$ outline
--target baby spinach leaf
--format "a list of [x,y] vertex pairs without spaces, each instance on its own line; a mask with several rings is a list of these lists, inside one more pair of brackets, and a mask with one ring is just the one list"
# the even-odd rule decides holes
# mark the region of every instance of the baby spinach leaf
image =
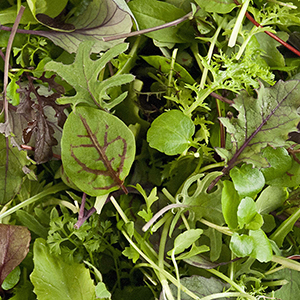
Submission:
[[246,91],[242,91],[240,95],[235,100],[233,106],[239,113],[238,118],[220,118],[222,124],[226,127],[227,131],[231,136],[231,144],[230,148],[224,149],[217,148],[216,150],[222,158],[226,159],[228,166],[222,171],[226,173],[235,165],[241,161],[246,162],[258,167],[266,167],[269,165],[266,159],[262,157],[261,153],[262,149],[268,145],[275,148],[287,146],[288,133],[292,131],[297,131],[296,127],[300,119],[300,117],[297,111],[299,104],[298,96],[300,91],[300,83],[297,79],[285,82],[279,81],[271,88],[265,88],[262,84],[258,92],[258,97],[256,99],[248,95]]
[[236,6],[236,5],[233,0],[195,0],[196,3],[204,10],[208,12],[211,12],[225,14],[231,12]]
[[98,81],[98,77],[99,73],[112,58],[118,55],[126,50],[128,46],[127,44],[120,44],[107,51],[99,60],[94,61],[90,59],[90,53],[93,42],[86,42],[80,44],[74,63],[70,65],[65,65],[52,61],[45,65],[45,69],[50,70],[55,72],[75,88],[77,92],[75,96],[67,97],[62,97],[57,101],[62,104],[71,103],[75,105],[79,103],[86,103],[91,106],[104,108],[106,109],[110,109],[121,102],[126,97],[127,93],[126,91],[113,100],[107,93],[108,88],[116,87],[131,82],[134,78],[134,76],[130,74],[116,75],[101,82]]
[[149,143],[150,147],[154,148],[169,155],[173,155],[180,154],[188,149],[191,145],[193,135],[195,131],[195,127],[191,119],[178,110],[172,110],[162,114],[157,118],[153,122],[150,128],[147,133],[147,140]]
[[135,156],[135,139],[132,132],[128,128],[120,119],[103,111],[88,107],[77,107],[75,111],[70,114],[65,124],[62,139],[62,160],[65,172],[74,184],[87,194],[94,196],[99,196],[121,188],[125,189],[123,185],[124,180],[129,172]]
[[235,167],[230,171],[230,175],[234,184],[234,186],[238,193],[241,199],[247,196],[249,197],[253,197],[261,191],[264,186],[265,182],[264,176],[263,175],[261,171],[249,165],[244,164],[240,168],[236,167]]
[[31,238],[29,230],[25,227],[12,225],[0,224],[0,238],[1,242],[0,247],[0,287],[4,280],[11,272],[17,266],[21,263],[26,256],[29,250],[29,245]]
[[34,244],[33,251],[34,269],[30,276],[31,281],[34,286],[34,291],[38,299],[48,300],[57,299],[88,300],[95,300],[95,288],[94,283],[90,276],[89,270],[85,268],[83,264],[73,263],[67,264],[63,257],[54,255],[50,253],[49,248],[44,239],[38,238]]
[[[185,15],[185,12],[171,4],[160,1],[154,0],[150,1],[146,0],[136,0],[134,1],[130,1],[128,5],[136,18],[141,30],[142,29],[145,29],[158,26],[173,21],[182,17]],[[156,40],[160,42],[167,43],[182,43],[187,42],[186,38],[179,35],[178,32],[182,26],[181,24],[175,27],[171,27],[145,34],[147,36]]]
[[73,25],[75,29],[71,32],[67,31],[38,31],[35,33],[48,38],[58,46],[71,53],[78,52],[78,49],[81,44],[86,41],[93,41],[94,43],[91,51],[97,53],[112,48],[114,45],[122,43],[125,39],[119,39],[114,41],[104,42],[102,38],[113,35],[129,33],[132,25],[132,22],[129,14],[119,8],[115,2],[111,0],[92,0],[89,4],[86,10],[80,15],[70,19],[69,23]]

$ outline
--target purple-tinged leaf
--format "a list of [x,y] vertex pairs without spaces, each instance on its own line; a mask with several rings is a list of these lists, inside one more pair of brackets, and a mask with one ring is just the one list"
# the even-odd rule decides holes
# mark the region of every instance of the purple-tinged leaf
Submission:
[[25,166],[31,164],[27,157],[27,153],[24,151],[19,151],[17,147],[13,147],[10,142],[11,137],[6,137],[0,133],[0,204],[5,204],[14,198],[14,197],[19,191],[25,175],[24,171],[29,169]]
[[29,230],[25,227],[12,225],[0,224],[0,241],[1,239],[0,248],[0,287],[4,280],[11,271],[21,263],[26,256],[29,250],[29,245],[31,238]]
[[36,34],[46,37],[53,41],[54,43],[70,53],[77,52],[79,45],[85,41],[95,41],[91,51],[97,53],[109,49],[115,45],[123,42],[125,39],[107,42],[102,41],[103,37],[107,37],[122,34],[129,33],[131,29],[132,23],[130,15],[126,12],[120,9],[113,0],[92,0],[89,4],[84,13],[69,20],[69,24],[74,25],[74,30],[70,32],[69,30],[64,32],[62,28],[60,31],[36,31]]
[[126,191],[126,189],[123,185],[124,180],[129,172],[135,156],[135,139],[132,132],[128,128],[120,119],[103,111],[88,107],[77,107],[75,111],[70,114],[65,124],[62,139],[62,159],[65,172],[72,182],[79,188],[86,193],[93,196],[99,196],[121,188]]
[[280,81],[275,85],[269,88],[261,86],[257,93],[257,99],[248,95],[246,91],[242,91],[239,96],[235,99],[233,106],[239,113],[238,118],[220,118],[221,122],[226,128],[231,137],[230,147],[226,149],[216,148],[218,154],[227,161],[227,167],[223,168],[223,173],[227,173],[232,167],[238,163],[243,162],[249,163],[257,167],[268,167],[269,163],[262,154],[262,149],[268,146],[275,148],[280,147],[287,147],[291,142],[287,142],[289,132],[295,131],[300,118],[297,110],[300,105],[299,99],[300,87],[300,80],[292,80],[286,82]]

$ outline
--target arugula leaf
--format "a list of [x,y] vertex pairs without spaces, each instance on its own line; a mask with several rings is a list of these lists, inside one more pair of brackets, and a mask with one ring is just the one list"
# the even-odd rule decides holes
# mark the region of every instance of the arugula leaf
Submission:
[[221,157],[224,158],[227,163],[226,171],[230,170],[233,166],[242,161],[253,165],[259,168],[269,166],[268,162],[262,155],[262,149],[268,145],[275,148],[287,146],[288,133],[297,130],[296,127],[300,119],[300,117],[297,111],[299,104],[298,96],[300,91],[300,83],[297,79],[285,82],[279,81],[274,87],[266,88],[262,85],[258,91],[258,95],[257,99],[250,96],[244,91],[236,98],[233,106],[239,113],[238,118],[219,118],[231,136],[231,144],[229,148],[225,149],[216,148],[216,150]]
[[114,41],[104,42],[103,37],[113,36],[119,34],[129,33],[132,25],[132,22],[129,14],[119,8],[115,2],[111,0],[92,0],[89,4],[84,13],[69,20],[70,24],[74,25],[74,30],[70,32],[70,30],[64,31],[37,31],[34,33],[48,38],[58,46],[71,53],[78,52],[78,49],[81,44],[86,41],[93,41],[94,43],[91,51],[97,53],[112,48],[114,45],[122,43],[125,39],[119,39]]
[[57,101],[62,104],[71,103],[76,106],[79,103],[86,103],[91,106],[98,107],[105,109],[111,109],[122,101],[126,97],[127,93],[126,91],[114,99],[111,99],[109,95],[107,94],[109,89],[115,87],[131,82],[134,78],[132,74],[115,75],[101,82],[98,81],[99,73],[112,58],[118,55],[126,50],[128,46],[127,44],[121,44],[117,45],[103,54],[99,60],[94,61],[90,59],[90,53],[93,42],[84,42],[86,43],[81,43],[78,49],[74,63],[70,65],[65,65],[52,61],[45,65],[45,70],[54,71],[75,88],[77,92],[75,96],[67,97],[62,97]]
[[135,157],[135,139],[132,132],[128,128],[120,119],[103,111],[88,107],[77,107],[75,111],[70,114],[65,124],[62,139],[62,160],[65,172],[74,184],[89,195],[99,196],[121,188],[126,189],[123,185],[124,180],[128,174]]

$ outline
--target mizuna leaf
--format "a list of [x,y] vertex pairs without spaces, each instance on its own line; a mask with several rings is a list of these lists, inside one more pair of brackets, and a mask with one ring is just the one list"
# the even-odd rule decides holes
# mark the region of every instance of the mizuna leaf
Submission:
[[0,241],[1,239],[0,248],[0,287],[4,280],[11,271],[21,263],[26,256],[29,250],[29,245],[31,238],[29,230],[25,227],[12,225],[0,224]]
[[92,0],[89,4],[86,10],[80,15],[69,20],[69,24],[74,25],[74,30],[70,32],[69,30],[64,32],[62,31],[37,31],[36,34],[46,37],[62,48],[70,53],[77,52],[80,45],[86,41],[94,41],[92,52],[97,53],[112,48],[114,45],[122,43],[125,39],[120,39],[108,42],[104,42],[101,38],[122,34],[129,33],[131,29],[132,23],[130,15],[126,12],[120,9],[113,0]]
[[129,172],[135,156],[135,139],[133,134],[123,122],[118,118],[103,111],[88,107],[77,107],[75,111],[70,114],[65,124],[62,139],[62,158],[64,169],[67,175],[76,186],[86,193],[93,196],[99,196],[121,188],[125,189],[123,185],[123,181]]
[[125,92],[116,98],[111,100],[107,93],[109,88],[116,87],[131,82],[134,78],[132,74],[115,75],[101,82],[98,81],[98,77],[99,73],[111,59],[123,52],[127,49],[128,45],[126,44],[121,44],[117,45],[102,55],[100,59],[94,61],[90,59],[90,54],[93,42],[85,42],[79,46],[74,63],[70,65],[65,65],[52,61],[45,65],[45,69],[55,72],[75,88],[77,92],[75,96],[69,97],[62,97],[57,101],[61,104],[71,103],[74,105],[83,102],[95,107],[99,107],[107,109],[110,109],[121,102],[126,97],[127,93]]
[[280,147],[284,147],[288,145],[288,133],[297,130],[296,126],[300,120],[297,110],[299,107],[300,80],[293,80],[285,82],[280,80],[275,86],[268,88],[262,86],[257,92],[258,96],[257,99],[250,96],[244,90],[235,100],[233,106],[239,113],[238,118],[220,118],[221,122],[226,128],[231,137],[230,147],[226,149],[216,149],[219,155],[227,161],[227,167],[223,169],[223,173],[228,172],[232,167],[238,163],[243,162],[249,163],[257,167],[268,167],[269,163],[262,154],[262,149],[268,146],[275,148]]

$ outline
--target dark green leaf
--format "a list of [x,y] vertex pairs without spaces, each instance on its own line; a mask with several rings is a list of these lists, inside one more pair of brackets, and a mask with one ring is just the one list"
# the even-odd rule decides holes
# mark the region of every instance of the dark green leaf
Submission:
[[99,196],[118,189],[123,186],[124,180],[128,174],[135,157],[135,139],[132,133],[120,119],[103,111],[87,107],[77,107],[75,111],[70,114],[65,124],[62,139],[62,158],[64,169],[69,178],[83,191],[92,196]]

